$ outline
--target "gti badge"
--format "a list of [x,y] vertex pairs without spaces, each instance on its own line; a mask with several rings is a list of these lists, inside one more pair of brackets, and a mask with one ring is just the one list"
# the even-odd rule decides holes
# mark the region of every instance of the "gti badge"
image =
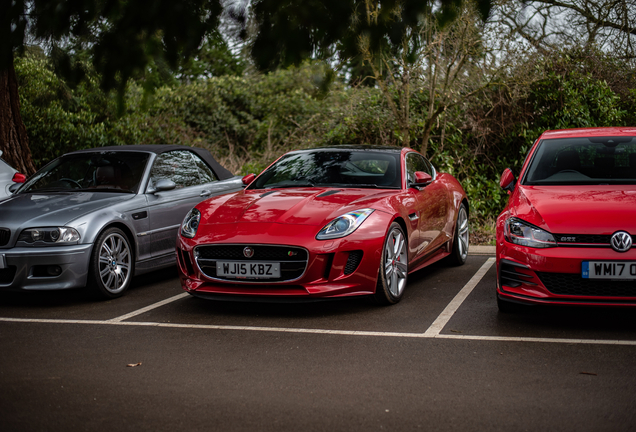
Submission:
[[246,247],[243,249],[243,253],[246,258],[250,258],[253,257],[254,253],[254,249],[250,247]]
[[618,231],[612,235],[611,240],[611,245],[614,250],[618,252],[626,252],[631,248],[632,244],[632,238],[630,234],[624,231]]

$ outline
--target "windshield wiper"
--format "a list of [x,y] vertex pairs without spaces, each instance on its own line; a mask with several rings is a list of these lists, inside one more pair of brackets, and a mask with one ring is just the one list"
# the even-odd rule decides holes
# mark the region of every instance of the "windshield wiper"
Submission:
[[301,182],[289,184],[275,184],[265,187],[265,189],[273,189],[284,188],[305,187],[315,187],[315,184],[307,181],[303,181],[305,182]]

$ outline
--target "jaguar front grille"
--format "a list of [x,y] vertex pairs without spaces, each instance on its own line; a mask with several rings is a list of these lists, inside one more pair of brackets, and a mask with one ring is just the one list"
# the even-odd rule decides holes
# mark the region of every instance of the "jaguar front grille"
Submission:
[[[207,278],[238,283],[260,283],[283,282],[297,280],[303,275],[307,267],[309,254],[306,249],[293,246],[265,245],[255,245],[241,244],[239,245],[203,245],[195,248],[195,257],[198,268]],[[274,278],[240,277],[229,277],[217,274],[217,261],[240,263],[271,263],[280,265],[280,277]]]

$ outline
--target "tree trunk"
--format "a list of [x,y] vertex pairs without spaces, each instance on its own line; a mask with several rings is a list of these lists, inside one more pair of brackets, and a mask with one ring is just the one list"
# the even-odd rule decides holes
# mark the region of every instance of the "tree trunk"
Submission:
[[30,175],[34,173],[36,169],[33,163],[29,146],[28,136],[20,114],[20,105],[19,100],[18,85],[14,67],[11,61],[7,70],[3,71],[0,70],[0,150],[2,150],[2,158],[17,170],[23,174]]

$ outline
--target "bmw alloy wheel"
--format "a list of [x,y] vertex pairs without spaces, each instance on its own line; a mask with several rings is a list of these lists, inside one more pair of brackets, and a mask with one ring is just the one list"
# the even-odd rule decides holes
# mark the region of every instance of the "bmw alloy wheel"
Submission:
[[111,228],[100,235],[95,245],[96,247],[92,263],[91,275],[92,283],[98,294],[107,298],[112,298],[120,296],[128,287],[130,283],[133,269],[131,248],[128,239],[122,231],[116,228]]

